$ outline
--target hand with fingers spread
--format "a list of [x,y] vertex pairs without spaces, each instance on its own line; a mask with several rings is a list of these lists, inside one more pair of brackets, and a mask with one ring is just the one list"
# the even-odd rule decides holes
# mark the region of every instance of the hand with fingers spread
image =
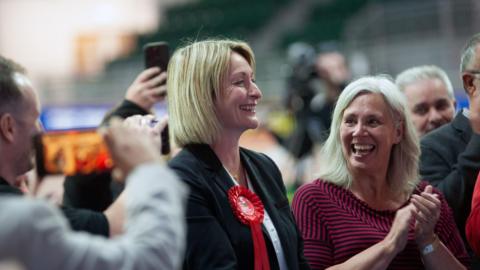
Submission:
[[432,192],[432,186],[428,185],[423,192],[419,195],[413,194],[411,200],[412,205],[416,208],[413,212],[416,221],[415,224],[415,229],[416,241],[419,247],[423,247],[429,244],[433,243],[436,237],[434,231],[435,227],[440,216],[441,208],[441,202],[438,197],[438,195]]
[[134,81],[128,89],[125,96],[125,99],[135,103],[147,111],[150,111],[154,104],[164,100],[167,91],[166,84],[167,73],[164,70],[163,72],[157,67],[152,67],[141,72]]

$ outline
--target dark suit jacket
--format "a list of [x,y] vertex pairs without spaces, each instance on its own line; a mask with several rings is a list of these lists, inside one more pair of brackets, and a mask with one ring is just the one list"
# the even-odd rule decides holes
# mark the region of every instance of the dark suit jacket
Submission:
[[10,185],[6,180],[1,177],[0,178],[0,195],[6,194],[9,195],[18,195],[23,196],[23,194],[21,190],[15,187]]
[[472,193],[480,167],[480,135],[473,134],[469,121],[460,111],[451,123],[447,124],[428,134],[421,140],[421,152],[420,173],[423,179],[428,181],[441,190],[453,211],[455,221],[461,234],[465,241],[465,224],[471,208]]
[[[208,145],[200,144],[186,146],[169,164],[170,166],[190,188],[190,194],[187,207],[187,246],[183,269],[254,269],[254,256],[252,238],[249,227],[240,223],[234,215],[228,201],[227,192],[233,185],[231,178],[213,151]],[[278,233],[289,269],[310,269],[303,255],[303,242],[299,234],[290,209],[281,175],[278,169],[271,159],[265,155],[241,148],[240,153],[242,163],[245,167],[256,194],[260,197]],[[264,228],[264,236],[268,250],[271,269],[278,269],[278,262],[270,239]]]

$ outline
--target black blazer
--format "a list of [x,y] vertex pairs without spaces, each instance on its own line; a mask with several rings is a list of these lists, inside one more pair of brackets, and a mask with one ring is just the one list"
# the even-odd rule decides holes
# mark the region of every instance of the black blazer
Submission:
[[[170,166],[190,188],[190,193],[187,208],[187,245],[183,269],[254,269],[254,256],[252,238],[249,227],[237,220],[232,211],[228,201],[227,192],[233,185],[231,178],[213,151],[208,145],[200,144],[188,145],[173,159],[169,162]],[[290,209],[281,175],[273,161],[265,155],[241,148],[240,153],[242,163],[245,167],[252,185],[257,194],[261,199],[274,224],[281,241],[286,261],[290,270],[301,269],[310,269],[303,255],[303,241],[300,236]],[[263,227],[263,232],[269,255],[270,269],[278,269],[278,262],[268,234]]]
[[465,239],[465,224],[471,208],[471,203],[473,190],[480,167],[480,136],[473,133],[468,120],[460,111],[451,123],[445,125],[433,131],[425,136],[421,141],[420,173],[423,179],[428,181],[440,190],[444,195],[450,207],[452,208],[455,221],[464,241]]

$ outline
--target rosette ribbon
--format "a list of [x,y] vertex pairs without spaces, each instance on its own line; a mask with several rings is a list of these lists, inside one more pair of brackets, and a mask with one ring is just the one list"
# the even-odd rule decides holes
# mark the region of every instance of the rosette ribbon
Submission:
[[250,227],[254,248],[254,270],[268,270],[270,269],[267,251],[263,235],[261,226],[264,216],[264,207],[258,196],[248,189],[242,186],[234,186],[228,190],[228,198],[234,214],[240,222]]

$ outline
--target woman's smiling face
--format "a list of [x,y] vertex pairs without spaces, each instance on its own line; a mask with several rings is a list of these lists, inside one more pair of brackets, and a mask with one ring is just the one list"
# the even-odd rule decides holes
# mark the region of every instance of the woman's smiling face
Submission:
[[399,143],[404,135],[400,124],[396,124],[386,102],[381,94],[373,93],[362,93],[356,97],[344,111],[340,128],[340,134],[342,145],[342,150],[348,165],[349,170],[353,173],[358,172],[370,174],[381,173],[387,171],[393,145]]
[[239,131],[241,134],[244,130],[257,128],[259,124],[256,113],[256,106],[262,95],[260,90],[255,83],[253,71],[251,67],[245,58],[236,52],[232,52],[230,59],[229,68],[222,85],[223,88],[221,97],[216,103],[216,112],[224,131]]

